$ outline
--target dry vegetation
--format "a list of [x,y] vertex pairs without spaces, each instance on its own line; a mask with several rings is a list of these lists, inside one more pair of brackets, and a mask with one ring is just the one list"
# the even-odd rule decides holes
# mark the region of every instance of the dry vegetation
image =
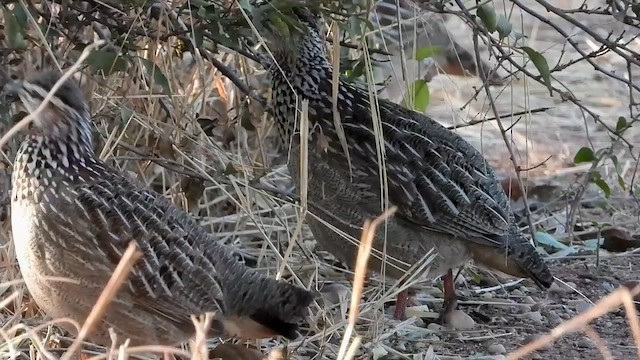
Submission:
[[[639,153],[629,144],[640,144],[637,121],[639,26],[625,25],[611,16],[577,11],[554,14],[543,9],[540,0],[490,2],[497,14],[507,14],[513,30],[526,35],[525,44],[543,54],[552,70],[553,97],[540,79],[538,69],[522,52],[504,47],[512,62],[500,56],[500,73],[516,73],[505,85],[485,90],[480,79],[438,76],[430,84],[430,104],[426,112],[444,124],[459,126],[485,118],[501,118],[456,129],[484,153],[504,179],[512,178],[513,204],[524,226],[530,223],[552,235],[555,241],[538,234],[559,284],[548,293],[539,292],[533,285],[470,268],[463,272],[459,286],[462,295],[461,308],[474,319],[474,327],[460,332],[426,325],[442,301],[437,282],[415,284],[418,292],[412,318],[402,322],[391,320],[389,304],[400,289],[374,275],[361,286],[363,271],[353,277],[316,244],[301,218],[305,211],[291,194],[292,188],[284,157],[278,155],[273,126],[261,101],[267,96],[266,72],[252,61],[222,46],[217,51],[175,51],[189,49],[187,32],[169,38],[163,34],[182,31],[172,11],[161,11],[154,21],[151,10],[134,8],[114,13],[131,31],[125,35],[96,21],[87,26],[72,26],[71,19],[53,17],[55,23],[33,13],[16,23],[6,19],[19,6],[56,14],[61,8],[47,1],[21,1],[3,5],[4,35],[0,51],[3,80],[45,67],[69,68],[82,53],[77,43],[90,43],[95,38],[127,36],[127,69],[106,75],[95,70],[103,64],[94,56],[80,78],[94,116],[96,150],[103,160],[126,171],[190,211],[220,242],[240,248],[248,265],[315,291],[318,295],[301,338],[289,344],[277,339],[249,345],[272,358],[315,359],[358,358],[364,359],[515,358],[526,354],[517,348],[527,343],[540,349],[528,358],[563,358],[581,357],[630,358],[638,356],[633,338],[640,341],[640,333],[629,287],[613,290],[632,280],[639,269],[633,245],[601,249],[603,239],[611,242],[640,241],[627,234],[606,237],[603,231],[607,226],[633,233],[639,228],[636,176]],[[0,197],[3,201],[0,258],[2,262],[0,358],[48,358],[61,355],[73,340],[50,320],[43,316],[22,285],[11,241],[9,200],[11,163],[21,137],[20,133],[3,146]],[[84,350],[96,359],[154,352],[172,352],[193,359],[207,357],[201,331],[191,350],[152,346],[135,349],[103,349],[85,342]],[[477,9],[444,17],[453,38],[473,50],[473,32],[464,20]],[[238,348],[216,347],[221,341],[214,338],[208,345],[226,359],[256,359],[257,353],[238,355]],[[15,121],[5,103],[0,103],[1,133],[5,134]],[[117,2],[68,2],[87,11],[92,6],[120,9]],[[485,59],[496,65],[496,49],[480,43],[479,48]],[[610,32],[612,41],[622,34],[617,52],[601,45]],[[252,91],[248,97],[229,78],[228,70]],[[582,1],[557,1],[554,6],[578,10]],[[237,16],[237,3],[210,1],[219,9],[232,9]],[[631,127],[623,133],[613,134],[622,115]],[[583,154],[573,159],[581,147],[593,148],[595,159]],[[522,202],[520,184],[528,192],[528,209]],[[588,9],[605,6],[605,1],[587,1]],[[623,304],[631,323],[614,310]],[[549,341],[571,331],[583,331],[560,340]],[[61,36],[51,34],[66,26],[70,31]],[[589,35],[577,25],[581,24],[601,38]],[[175,10],[187,2],[175,1],[170,8]],[[518,66],[528,70],[535,78],[522,74]],[[21,39],[16,39],[16,25],[21,29]],[[563,13],[578,23],[562,20]],[[13,48],[21,40],[25,48]],[[537,337],[551,330],[551,336]],[[525,9],[541,16],[539,20]]]

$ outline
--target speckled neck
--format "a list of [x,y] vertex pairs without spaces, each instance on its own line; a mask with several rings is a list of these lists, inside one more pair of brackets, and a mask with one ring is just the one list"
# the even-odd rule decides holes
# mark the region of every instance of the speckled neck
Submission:
[[300,114],[294,110],[299,108],[301,99],[318,100],[331,96],[323,90],[327,88],[323,82],[330,81],[332,72],[331,64],[327,61],[324,42],[317,28],[309,28],[306,34],[299,39],[294,50],[287,48],[280,48],[273,52],[277,65],[273,65],[270,69],[272,76],[272,81],[274,114],[282,141],[288,146],[292,135],[296,130],[296,122]]
[[82,116],[77,113],[71,114],[67,117],[44,123],[33,124],[28,135],[22,143],[15,159],[12,177],[14,200],[19,201],[38,201],[42,191],[48,187],[55,187],[65,183],[77,181],[84,170],[91,169],[98,163],[94,154],[91,136],[91,126],[88,111]]

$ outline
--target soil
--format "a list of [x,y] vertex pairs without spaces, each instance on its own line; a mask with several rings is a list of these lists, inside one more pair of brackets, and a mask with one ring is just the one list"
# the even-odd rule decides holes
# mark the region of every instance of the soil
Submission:
[[[600,259],[598,266],[595,258],[568,259],[550,262],[550,267],[555,276],[570,287],[558,282],[548,291],[540,291],[532,283],[508,289],[466,297],[458,307],[475,320],[475,327],[469,331],[450,331],[434,332],[430,341],[411,341],[409,337],[398,336],[397,343],[403,343],[409,354],[411,346],[429,344],[440,358],[479,358],[493,355],[497,360],[505,354],[490,354],[490,350],[510,352],[541,335],[549,332],[563,321],[574,317],[587,309],[614,289],[630,281],[637,281],[639,266],[635,256],[614,256]],[[590,327],[599,335],[603,343],[615,359],[626,359],[637,358],[637,350],[630,331],[626,314],[621,308],[607,314],[590,323]],[[571,359],[582,358],[597,359],[603,356],[593,342],[581,331],[561,337],[551,345],[528,355],[528,359]],[[489,301],[513,302],[513,305],[495,306]],[[481,305],[469,305],[473,300],[486,303]],[[468,290],[479,287],[469,283]],[[419,354],[423,349],[413,354]],[[458,292],[465,293],[465,289]]]

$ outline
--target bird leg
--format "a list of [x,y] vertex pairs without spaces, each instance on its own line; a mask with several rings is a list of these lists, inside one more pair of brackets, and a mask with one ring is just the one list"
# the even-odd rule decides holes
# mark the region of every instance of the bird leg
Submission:
[[407,306],[408,300],[408,289],[406,289],[398,293],[396,301],[394,315],[394,319],[399,320],[404,320],[406,317],[405,311]]
[[440,324],[444,324],[450,313],[454,311],[457,307],[457,296],[455,290],[455,284],[452,269],[449,269],[443,277],[444,285],[444,301],[439,320]]

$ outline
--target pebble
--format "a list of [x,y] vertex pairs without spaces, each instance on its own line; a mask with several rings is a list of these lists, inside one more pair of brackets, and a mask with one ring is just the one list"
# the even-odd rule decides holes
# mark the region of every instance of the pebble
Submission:
[[527,305],[519,305],[521,306],[517,306],[517,312],[521,314],[523,314],[531,312],[532,310],[531,306]]
[[521,318],[526,319],[531,321],[535,324],[537,325],[541,325],[543,317],[541,313],[537,311],[533,312],[532,310],[532,312],[528,312],[521,315]]
[[501,344],[491,344],[487,349],[487,350],[490,354],[495,355],[505,354],[506,352],[506,348]]
[[523,302],[524,304],[533,305],[538,303],[530,296],[527,296],[523,299]]
[[514,289],[516,290],[511,291],[511,295],[514,296],[520,297],[524,296],[524,293],[518,289]]
[[422,342],[416,342],[414,346],[418,349],[424,349],[428,347],[428,345],[426,343]]
[[443,326],[439,324],[435,323],[431,323],[427,325],[427,329],[436,332],[440,332],[443,330]]
[[611,355],[616,359],[621,358],[623,357],[623,353],[621,351],[615,350],[611,350]]
[[587,337],[583,337],[577,342],[577,346],[581,348],[593,348],[594,346],[593,342]]
[[479,297],[483,299],[492,299],[494,297],[493,293],[489,292],[485,293],[481,293]]
[[576,311],[579,313],[583,312],[591,308],[592,306],[593,305],[585,301],[582,302],[576,305]]
[[431,287],[433,288],[428,288],[425,292],[435,298],[443,298],[443,294],[442,290],[436,287]]
[[[528,336],[522,341],[523,346],[524,345],[533,342],[542,336],[537,334],[533,334]],[[545,351],[551,348],[553,344],[554,343],[547,343],[538,349],[538,351]]]
[[475,325],[475,321],[468,315],[461,310],[455,310],[449,315],[447,323],[452,327],[457,330],[468,330],[473,329]]
[[563,322],[563,320],[556,312],[552,311],[551,311],[546,315],[547,319],[552,327],[556,327],[557,326]]
[[548,291],[552,293],[559,294],[565,294],[573,292],[573,288],[576,288],[576,284],[572,282],[567,282],[565,286],[565,284],[561,284],[557,282],[554,282],[551,286]]

